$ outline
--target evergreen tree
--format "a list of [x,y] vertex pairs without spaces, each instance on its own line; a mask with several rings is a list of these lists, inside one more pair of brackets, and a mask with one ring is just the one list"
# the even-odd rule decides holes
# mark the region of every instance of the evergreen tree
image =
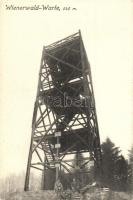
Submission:
[[102,148],[102,161],[103,175],[103,179],[102,177],[103,184],[107,186],[108,187],[113,188],[111,189],[115,188],[116,182],[116,172],[115,167],[116,169],[116,164],[120,157],[120,151],[118,147],[115,147],[115,145],[108,137],[104,143],[103,141]]
[[127,185],[128,169],[128,163],[125,159],[123,155],[122,154],[118,160],[117,159],[115,166],[116,164],[115,169],[115,183],[116,181],[115,188],[116,186],[118,190],[126,191],[125,190],[127,189]]
[[128,171],[128,189],[132,191],[133,191],[133,147],[132,145],[131,150],[129,150],[129,155],[128,153],[129,158]]

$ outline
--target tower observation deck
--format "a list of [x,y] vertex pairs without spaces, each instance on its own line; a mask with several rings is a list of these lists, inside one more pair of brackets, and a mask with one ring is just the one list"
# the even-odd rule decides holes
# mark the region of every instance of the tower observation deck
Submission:
[[40,67],[39,77],[36,100],[35,100],[32,124],[32,128],[31,141],[28,159],[25,183],[25,191],[29,190],[29,184],[30,180],[31,168],[43,171],[44,181],[43,185],[44,189],[48,188],[47,178],[49,173],[49,178],[52,177],[58,178],[61,169],[68,174],[72,174],[72,170],[74,167],[73,157],[77,152],[86,155],[83,159],[86,166],[92,159],[99,170],[101,166],[101,150],[98,126],[95,103],[91,72],[90,65],[88,61],[84,45],[82,39],[80,31],[48,46],[43,47],[43,49]]

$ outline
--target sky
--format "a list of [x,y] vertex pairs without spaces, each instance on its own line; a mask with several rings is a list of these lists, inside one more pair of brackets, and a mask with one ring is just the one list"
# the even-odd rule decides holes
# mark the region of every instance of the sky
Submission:
[[[36,0],[14,0],[6,1],[2,0],[0,3],[0,30],[1,34],[0,39],[0,117],[0,177],[4,177],[12,173],[18,173],[26,169],[31,133],[31,125],[33,108],[37,90],[38,74],[40,66],[41,55],[43,46],[47,45],[58,40],[77,32],[80,28],[87,54],[91,67],[93,82],[96,104],[97,113],[101,142],[102,142],[108,137],[121,149],[123,154],[127,157],[128,151],[131,147],[133,136],[133,127],[132,123],[133,109],[133,47],[133,28],[132,24],[133,18],[133,2],[128,0],[99,0],[84,0],[72,1],[60,0],[54,1]],[[53,6],[57,5],[61,7],[61,11],[29,11],[23,10],[20,11],[6,10],[4,6],[12,4],[17,6],[48,5]],[[62,8],[68,6],[77,10],[63,11]]]

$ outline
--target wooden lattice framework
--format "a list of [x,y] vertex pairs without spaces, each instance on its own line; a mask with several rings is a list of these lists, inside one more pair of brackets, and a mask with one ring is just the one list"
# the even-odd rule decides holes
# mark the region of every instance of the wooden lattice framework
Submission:
[[[59,132],[61,133],[60,142],[61,146],[59,150],[59,156],[58,161],[61,167],[66,171],[71,174],[71,169],[74,168],[73,163],[72,154],[74,155],[77,151],[81,153],[87,153],[88,156],[84,158],[84,166],[93,159],[99,170],[101,166],[101,153],[99,133],[96,112],[94,95],[92,81],[90,66],[87,57],[80,31],[79,32],[45,47],[43,49],[41,61],[37,93],[34,109],[32,124],[32,130],[31,141],[28,160],[25,183],[25,191],[29,189],[30,169],[34,168],[38,170],[42,170],[43,174],[48,172],[50,170],[55,172],[55,165],[57,162],[56,152],[55,148],[56,139],[54,135]],[[34,161],[34,155],[36,158]]]

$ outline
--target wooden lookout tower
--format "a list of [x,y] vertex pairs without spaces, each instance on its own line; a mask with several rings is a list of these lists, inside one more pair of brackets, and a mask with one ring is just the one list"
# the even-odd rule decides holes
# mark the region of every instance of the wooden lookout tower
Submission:
[[44,176],[44,189],[47,188],[46,184],[48,173],[50,178],[52,173],[52,177],[58,178],[60,170],[64,170],[67,174],[71,174],[74,167],[73,164],[73,157],[71,156],[78,152],[88,155],[84,157],[84,165],[93,160],[99,170],[101,166],[101,151],[99,134],[95,103],[92,81],[90,66],[87,57],[80,31],[79,32],[54,43],[43,48],[42,56],[41,60],[37,93],[34,108],[32,123],[32,128],[31,141],[28,159],[25,183],[25,191],[29,190],[30,174],[32,168],[42,171]]

